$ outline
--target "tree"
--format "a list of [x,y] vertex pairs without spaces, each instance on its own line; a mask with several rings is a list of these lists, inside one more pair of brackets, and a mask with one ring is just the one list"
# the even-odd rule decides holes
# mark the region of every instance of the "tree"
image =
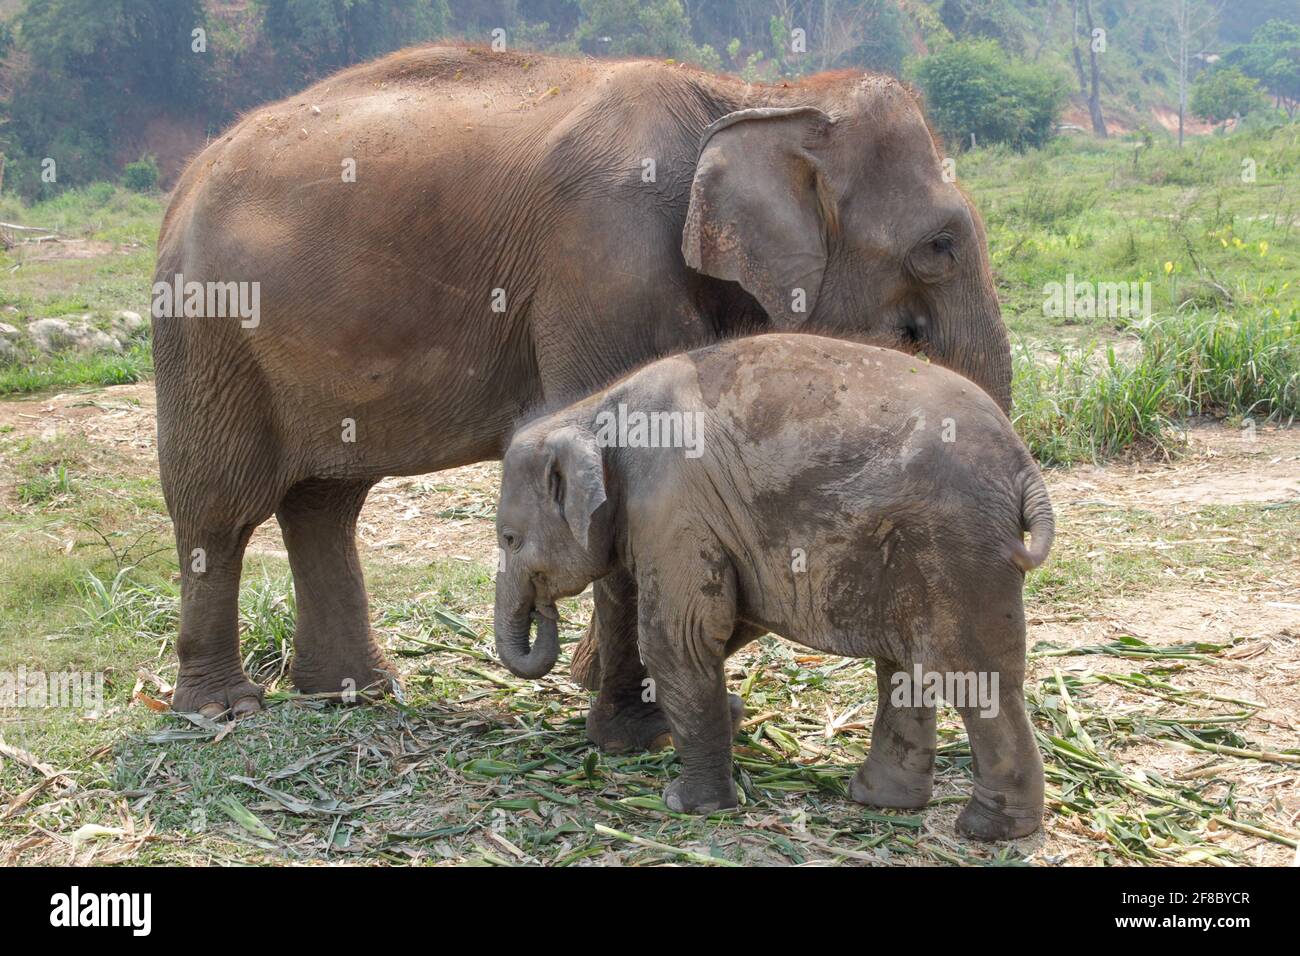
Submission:
[[1191,102],[1191,109],[1194,114],[1216,125],[1234,118],[1239,118],[1266,104],[1267,100],[1260,91],[1256,80],[1245,75],[1235,67],[1224,67],[1211,70],[1198,77],[1193,87]]
[[595,55],[666,57],[714,65],[710,61],[717,57],[710,48],[696,47],[691,36],[691,23],[680,0],[580,0],[581,17],[576,35],[580,48]]
[[83,93],[111,102],[139,100],[154,104],[187,106],[200,101],[204,59],[193,50],[193,31],[208,26],[202,0],[29,0],[17,19],[23,46],[30,55],[34,71],[71,80]]
[[937,6],[940,18],[954,36],[969,38],[983,38],[995,40],[1005,49],[1019,50],[1021,39],[1024,34],[1017,21],[1022,19],[1010,0],[942,0]]
[[1277,100],[1279,106],[1286,110],[1290,118],[1294,118],[1300,99],[1300,24],[1277,20],[1270,20],[1258,28],[1247,44],[1235,51],[1226,59],[1230,64],[1238,65],[1243,73],[1260,81]]
[[897,74],[908,51],[898,7],[894,0],[822,0],[820,25],[817,36],[820,55],[819,69],[826,70],[846,63]]
[[278,58],[286,64],[285,83],[288,88],[297,88],[305,81],[323,76],[340,68],[372,58],[400,47],[433,39],[445,33],[449,15],[446,0],[254,0],[262,15],[262,32]]
[[1090,62],[1090,87],[1085,78],[1082,56],[1078,44],[1080,28],[1080,0],[1074,0],[1074,28],[1072,36],[1072,52],[1081,92],[1087,99],[1094,134],[1101,138],[1108,138],[1108,133],[1100,105],[1100,72],[1098,58],[1098,47],[1104,33],[1099,36],[1095,28],[1090,0],[1082,0],[1082,9],[1085,16]]
[[1006,143],[1017,149],[1039,146],[1049,140],[1068,95],[1065,78],[1053,71],[1009,58],[993,40],[963,40],[946,44],[926,58],[909,63],[909,75],[924,91],[931,119],[945,136],[965,147],[973,136],[978,143]]
[[1189,87],[1189,65],[1191,57],[1204,52],[1201,39],[1220,13],[1221,6],[1214,6],[1201,0],[1166,0],[1171,22],[1169,30],[1164,40],[1166,53],[1175,66],[1179,101],[1179,119],[1178,146],[1183,147]]
[[[196,52],[194,31],[207,28],[202,0],[29,0],[14,20],[17,30],[9,60],[20,59],[24,66],[12,75],[8,123],[4,127],[2,148],[9,156],[9,183],[28,198],[52,194],[58,188],[103,179],[112,173],[110,155],[131,116],[196,108],[203,100],[208,58]],[[47,161],[53,160],[58,180],[48,181],[41,174]]]

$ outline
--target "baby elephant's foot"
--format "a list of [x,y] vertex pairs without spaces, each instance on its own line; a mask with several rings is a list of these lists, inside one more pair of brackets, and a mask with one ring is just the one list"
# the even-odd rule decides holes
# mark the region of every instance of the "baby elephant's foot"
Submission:
[[960,833],[975,839],[988,842],[1014,839],[1034,833],[1040,826],[1043,808],[1042,799],[1025,801],[1025,805],[1017,806],[1003,795],[991,793],[977,784],[971,799],[958,817],[956,825]]
[[868,759],[858,770],[849,785],[849,796],[858,803],[879,808],[904,809],[917,809],[925,807],[930,801],[933,783],[932,773],[916,773]]
[[729,775],[725,780],[710,783],[688,782],[684,777],[680,777],[670,783],[664,793],[664,801],[670,810],[681,813],[706,814],[722,809],[734,808],[737,804],[738,798],[734,781]]

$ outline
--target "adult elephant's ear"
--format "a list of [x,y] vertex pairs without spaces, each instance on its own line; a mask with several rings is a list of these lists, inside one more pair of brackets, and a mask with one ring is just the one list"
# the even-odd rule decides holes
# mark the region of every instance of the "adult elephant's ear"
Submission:
[[834,203],[812,148],[827,134],[832,122],[827,113],[812,107],[745,109],[725,115],[704,130],[683,235],[682,252],[687,265],[708,276],[737,282],[757,300],[777,327],[788,328],[804,324],[815,305],[827,260],[827,238],[835,228]]

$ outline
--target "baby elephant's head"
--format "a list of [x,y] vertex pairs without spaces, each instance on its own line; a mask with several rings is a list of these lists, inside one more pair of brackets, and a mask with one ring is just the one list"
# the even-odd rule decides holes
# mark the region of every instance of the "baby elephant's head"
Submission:
[[[541,676],[551,671],[559,652],[556,599],[576,595],[612,569],[612,522],[607,497],[603,456],[592,432],[572,425],[549,429],[545,420],[522,431],[512,441],[503,461],[502,488],[496,516],[499,552],[494,621],[496,645],[501,660],[512,673],[529,679]],[[530,621],[535,617],[538,624],[536,642],[529,649]]]

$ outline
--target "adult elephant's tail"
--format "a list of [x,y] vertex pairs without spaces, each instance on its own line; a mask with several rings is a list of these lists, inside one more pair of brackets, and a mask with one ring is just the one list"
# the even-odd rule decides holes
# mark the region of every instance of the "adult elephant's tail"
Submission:
[[1028,548],[1020,540],[1012,543],[1012,560],[1025,572],[1036,568],[1046,560],[1054,538],[1054,514],[1041,472],[1031,459],[1022,473],[1020,510],[1022,529],[1030,534],[1031,538]]

